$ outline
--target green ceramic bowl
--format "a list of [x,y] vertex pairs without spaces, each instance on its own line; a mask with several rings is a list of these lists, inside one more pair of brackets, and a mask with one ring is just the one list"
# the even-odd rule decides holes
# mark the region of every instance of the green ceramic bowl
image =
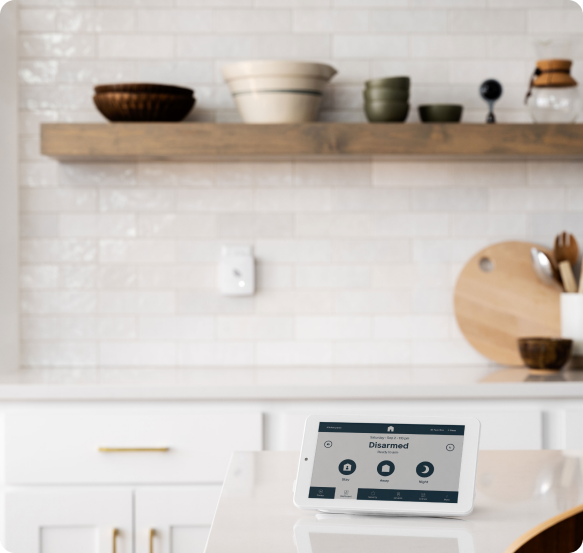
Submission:
[[423,105],[418,107],[420,118],[422,122],[460,122],[463,110],[463,106],[454,104],[434,104],[432,105]]
[[364,107],[369,122],[403,122],[406,120],[409,110],[409,104],[405,102],[379,101],[366,101]]
[[370,88],[364,90],[363,94],[365,101],[373,101],[386,100],[402,102],[407,102],[409,98],[409,91],[401,89],[381,88]]
[[389,77],[387,78],[375,79],[369,80],[364,83],[367,88],[388,88],[405,90],[409,90],[410,86],[410,77]]

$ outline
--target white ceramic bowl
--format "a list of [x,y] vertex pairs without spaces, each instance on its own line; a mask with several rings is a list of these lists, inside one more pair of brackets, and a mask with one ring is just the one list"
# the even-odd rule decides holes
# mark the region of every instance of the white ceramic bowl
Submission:
[[314,92],[313,94],[289,91],[290,92],[254,92],[243,94],[239,94],[234,97],[240,115],[245,123],[297,123],[313,121],[317,119],[322,98],[320,93]]
[[247,123],[288,123],[313,121],[317,118],[324,88],[328,81],[336,74],[336,70],[328,65],[302,62],[278,61],[248,61],[228,65],[223,68],[223,75],[228,84],[242,119]]

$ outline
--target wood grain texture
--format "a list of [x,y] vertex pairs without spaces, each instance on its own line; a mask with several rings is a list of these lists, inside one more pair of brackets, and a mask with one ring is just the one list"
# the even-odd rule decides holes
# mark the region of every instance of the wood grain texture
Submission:
[[572,553],[579,550],[583,542],[583,504],[551,519],[537,526],[510,545],[504,553]]
[[583,159],[583,125],[505,124],[390,124],[330,123],[318,123],[261,125],[243,124],[185,123],[46,124],[42,124],[41,151],[45,155],[64,160],[183,159],[305,157],[409,157],[432,158],[436,157],[509,159],[534,157],[543,158]]
[[[466,265],[462,271],[455,288],[454,297],[455,314],[462,333],[474,348],[489,359],[504,365],[523,366],[516,340],[521,337],[560,337],[560,289],[547,286],[539,281],[531,265],[530,249],[534,244],[519,242],[505,242],[488,247],[476,254]],[[479,263],[483,259],[489,259],[494,267],[490,272],[483,271]],[[549,250],[536,245],[542,251],[550,255]]]

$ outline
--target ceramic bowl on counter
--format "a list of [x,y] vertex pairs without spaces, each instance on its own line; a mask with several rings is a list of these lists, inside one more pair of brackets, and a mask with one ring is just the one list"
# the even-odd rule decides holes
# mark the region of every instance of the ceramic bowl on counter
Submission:
[[95,87],[94,103],[98,109],[110,122],[177,122],[183,120],[189,113],[195,105],[194,90],[175,86],[146,83],[119,83],[121,84],[100,85]]
[[366,81],[363,93],[364,101],[364,110],[369,122],[375,123],[388,122],[404,122],[409,112],[409,99],[410,77],[387,77]]
[[422,105],[418,108],[421,121],[426,123],[433,122],[431,123],[446,122],[455,123],[460,122],[463,111],[463,106],[455,104],[431,104],[429,105]]
[[378,101],[367,101],[365,104],[365,112],[369,122],[403,122],[406,120],[409,110],[409,104],[406,102]]
[[324,64],[289,61],[268,61],[246,61],[228,65],[222,68],[223,75],[229,87],[243,121],[247,123],[296,123],[313,121],[317,119],[325,86],[336,73],[334,68]]
[[520,354],[526,366],[532,369],[539,370],[559,370],[566,364],[570,357],[573,342],[569,339],[557,338],[551,338],[534,337],[530,338],[519,338],[518,343]]
[[410,78],[405,76],[401,76],[397,77],[388,77],[376,79],[372,79],[365,82],[366,88],[387,88],[404,90],[409,91],[410,87]]

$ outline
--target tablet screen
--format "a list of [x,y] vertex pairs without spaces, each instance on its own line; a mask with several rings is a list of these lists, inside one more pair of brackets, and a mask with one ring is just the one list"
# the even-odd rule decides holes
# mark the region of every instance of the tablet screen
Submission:
[[438,503],[458,503],[458,496],[464,434],[464,425],[451,425],[352,423],[320,422],[313,471],[309,494],[309,498],[336,499],[354,499],[364,501],[427,502]]

